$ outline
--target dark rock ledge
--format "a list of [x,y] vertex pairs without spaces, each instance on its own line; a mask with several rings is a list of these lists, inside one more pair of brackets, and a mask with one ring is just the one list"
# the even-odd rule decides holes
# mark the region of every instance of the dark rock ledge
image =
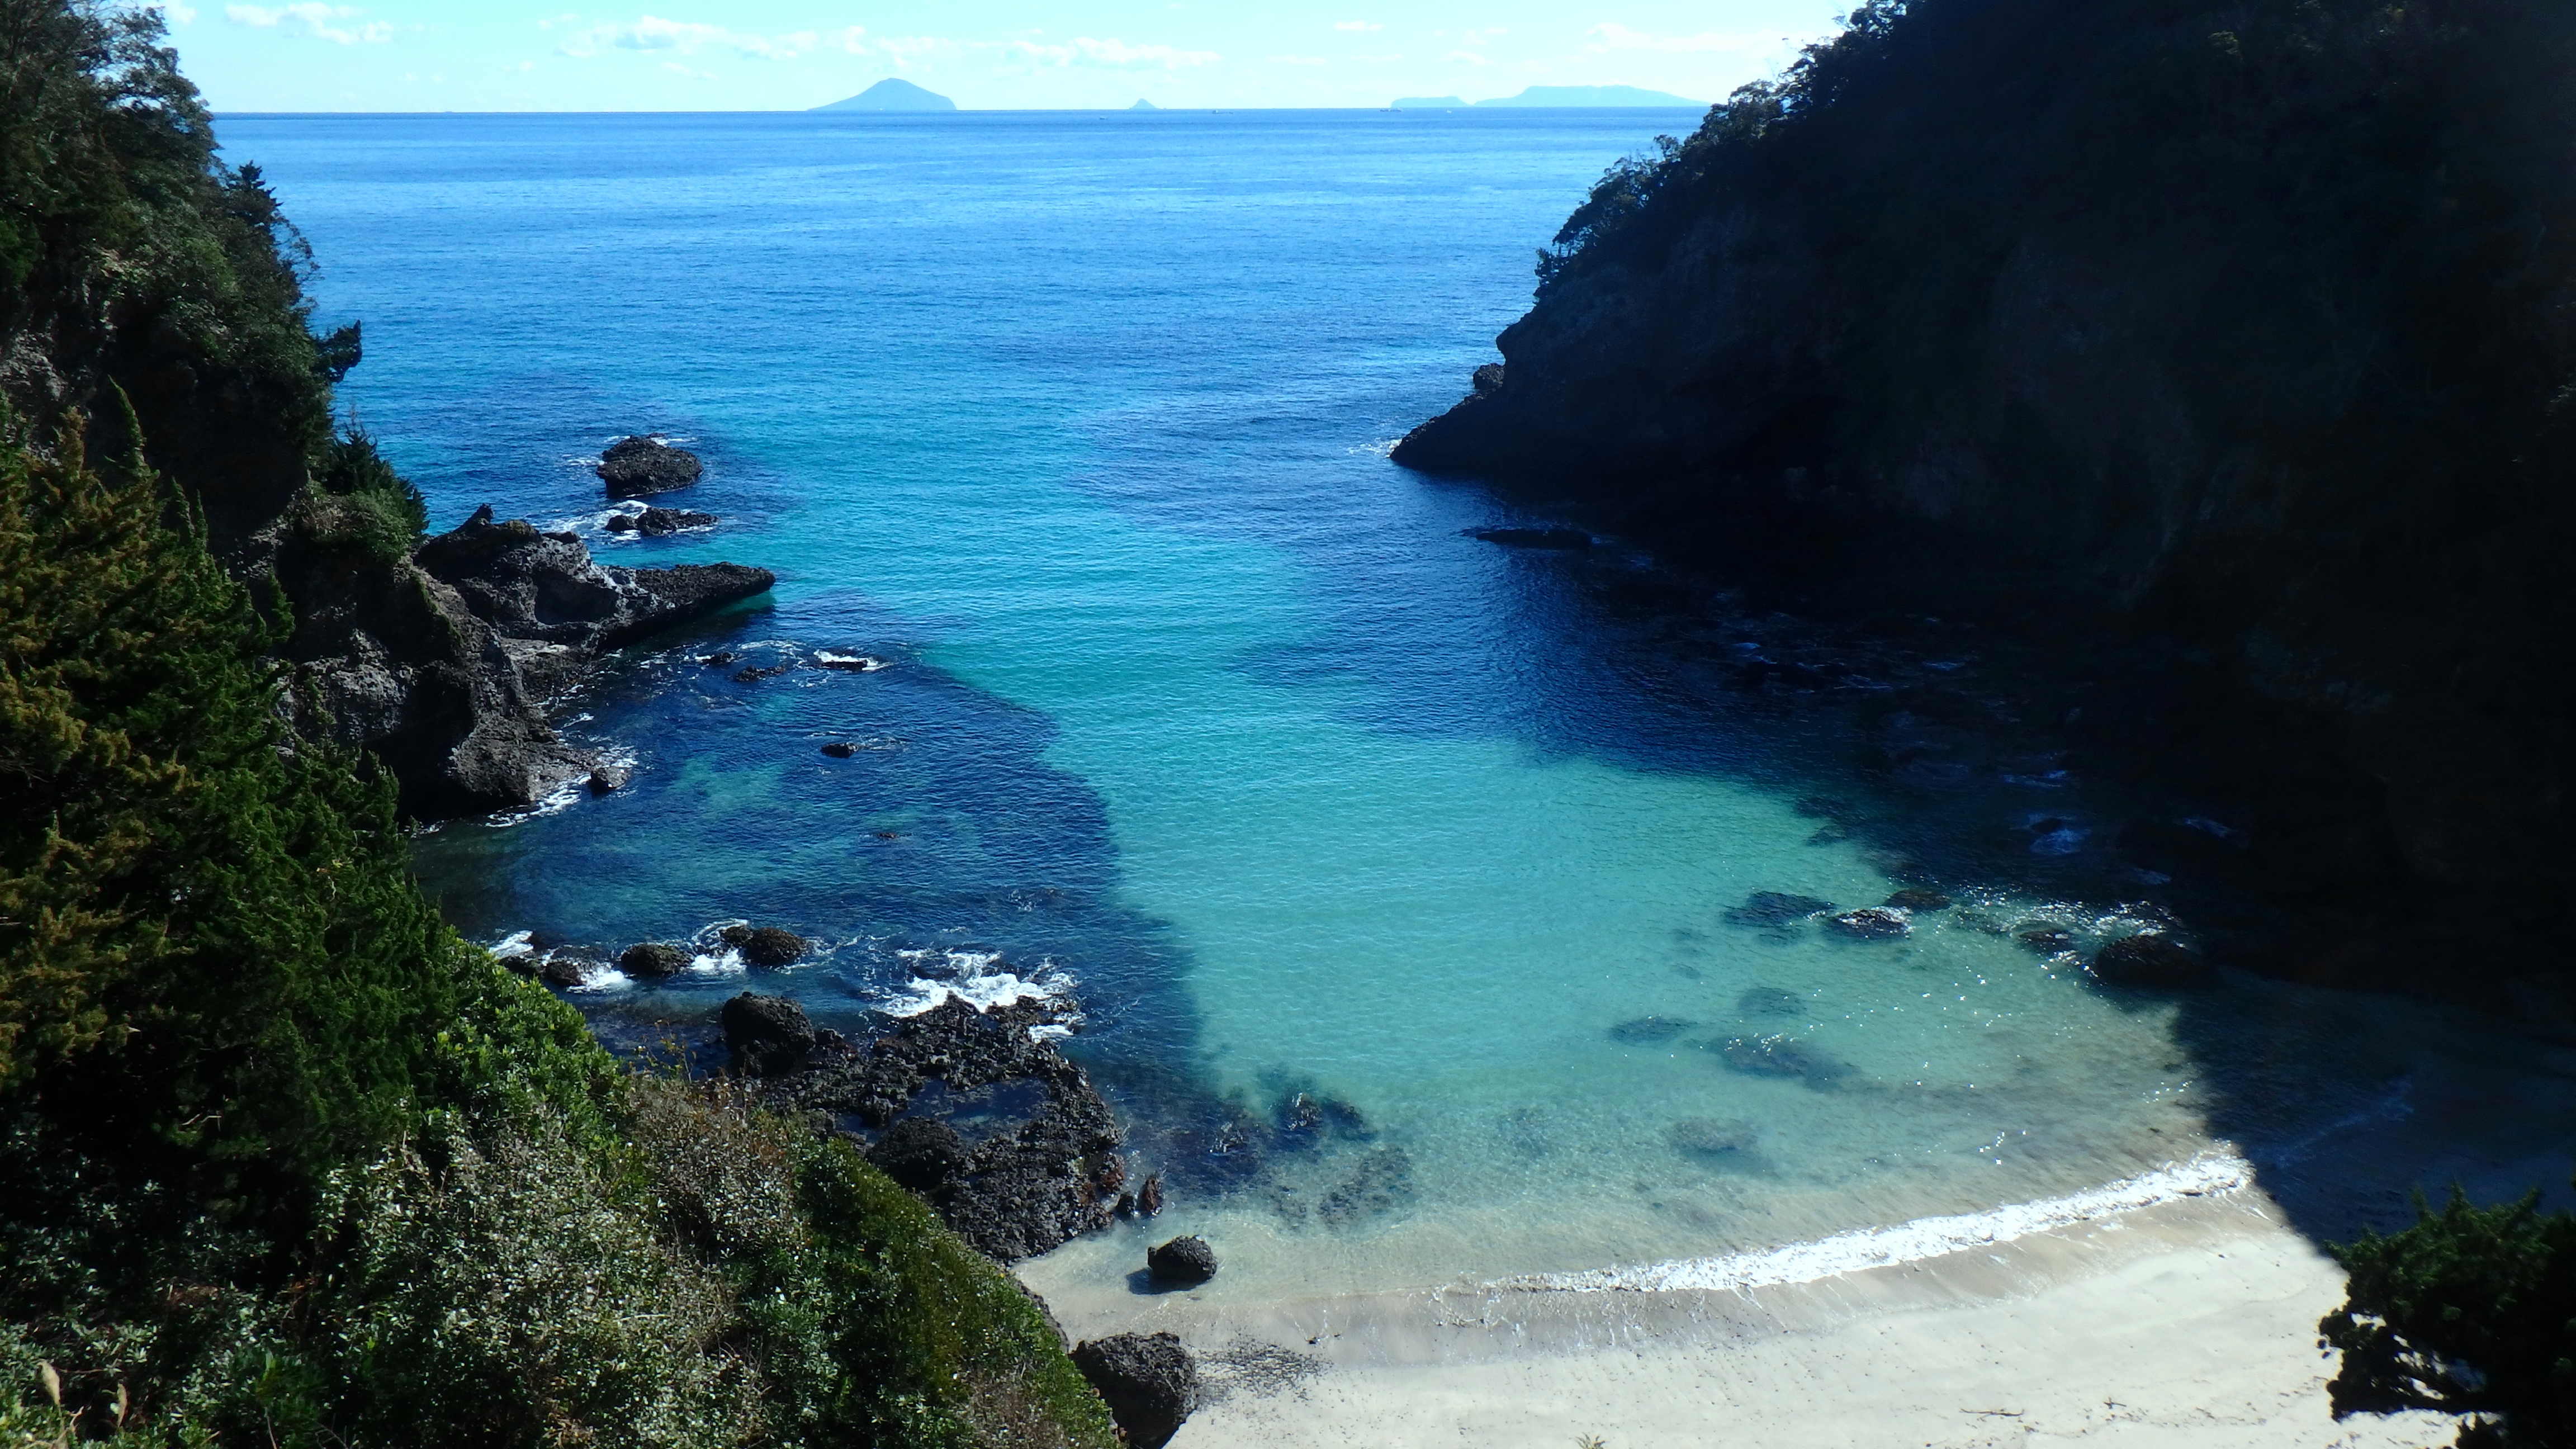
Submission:
[[460,528],[430,540],[391,569],[365,565],[346,554],[285,550],[278,561],[281,579],[296,602],[296,631],[287,649],[298,670],[292,706],[305,724],[374,753],[397,778],[405,812],[429,820],[527,805],[560,784],[588,776],[596,763],[560,740],[546,723],[544,706],[604,653],[770,589],[770,571],[731,563],[639,570],[597,564],[574,534],[541,532],[523,520],[496,521],[488,505]]
[[1110,1222],[1112,1203],[1127,1180],[1121,1130],[1112,1111],[1079,1066],[1029,1029],[1061,1022],[1068,1008],[1062,1001],[1027,1001],[981,1010],[953,997],[927,1012],[900,1020],[861,1050],[821,1032],[799,1033],[796,1022],[783,1022],[768,998],[738,998],[726,1008],[726,1028],[741,1068],[760,1078],[761,1097],[772,1108],[854,1136],[881,1132],[870,1160],[930,1204],[970,1245],[1004,1263],[1041,1253]]

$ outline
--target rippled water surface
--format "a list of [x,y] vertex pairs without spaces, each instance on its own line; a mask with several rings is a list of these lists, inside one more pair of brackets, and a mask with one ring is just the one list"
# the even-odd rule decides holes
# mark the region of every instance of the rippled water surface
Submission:
[[[2050,921],[2086,940],[2136,927],[2086,862],[2081,787],[2034,763],[1885,786],[1867,829],[1846,819],[1869,677],[1807,691],[1741,687],[1763,625],[1698,608],[1617,546],[1564,554],[1495,547],[1461,530],[1518,519],[1492,497],[1388,464],[1389,440],[1453,399],[1528,297],[1531,258],[1604,165],[1689,115],[1583,113],[228,118],[229,154],[261,162],[320,257],[320,321],[364,318],[367,357],[345,394],[449,525],[479,504],[584,532],[613,563],[737,559],[780,572],[772,599],[635,652],[567,712],[568,732],[635,760],[630,788],[519,821],[451,824],[421,839],[420,870],[465,930],[604,950],[748,917],[826,941],[818,960],[755,979],[837,1022],[950,986],[1072,981],[1089,1015],[1074,1045],[1136,1123],[1139,1152],[1179,1183],[1168,1225],[1205,1227],[1228,1251],[1230,1292],[1288,1293],[1704,1254],[2089,1186],[2188,1153],[2200,1120],[2168,1006],[2112,1001],[2009,932]],[[651,428],[688,440],[710,471],[679,503],[726,519],[710,534],[612,539],[588,461],[609,438]],[[717,957],[659,990],[604,974],[577,995],[612,1038],[694,1033],[744,973]],[[1918,912],[1906,939],[1854,940],[1813,921],[1728,919],[1757,890],[1873,906],[1939,858],[1959,909]],[[1299,1093],[1354,1109],[1302,1146],[1269,1132]],[[715,649],[798,667],[750,685],[696,662]],[[1898,662],[1919,672],[1957,666],[1937,637]],[[824,649],[888,660],[865,673],[813,667]],[[1130,1265],[1116,1240],[1090,1248],[1105,1275]]]

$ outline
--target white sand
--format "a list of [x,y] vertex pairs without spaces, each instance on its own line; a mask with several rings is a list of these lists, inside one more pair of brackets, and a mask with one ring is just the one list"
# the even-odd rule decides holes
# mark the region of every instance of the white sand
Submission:
[[1709,1292],[1546,1292],[1492,1288],[1242,1306],[1207,1293],[1141,1298],[1037,1280],[1075,1337],[1170,1328],[1198,1349],[1219,1396],[1184,1427],[1172,1446],[1570,1446],[1587,1433],[1614,1449],[2039,1445],[2075,1440],[2125,1446],[2431,1446],[2448,1444],[2454,1426],[2435,1415],[2331,1420],[2324,1385],[2334,1363],[2315,1347],[2315,1321],[2341,1302],[2342,1275],[2254,1188],[2112,1215],[1972,1250],[1785,1287]]

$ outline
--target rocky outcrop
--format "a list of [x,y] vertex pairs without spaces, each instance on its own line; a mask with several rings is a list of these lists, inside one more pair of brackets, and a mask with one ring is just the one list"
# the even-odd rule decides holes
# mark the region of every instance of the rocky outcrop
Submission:
[[1072,1349],[1070,1358],[1106,1404],[1122,1436],[1133,1449],[1159,1449],[1171,1440],[1198,1403],[1201,1391],[1196,1363],[1175,1334],[1159,1332],[1148,1335],[1131,1333],[1085,1342]]
[[[766,1099],[777,1109],[859,1122],[885,1133],[870,1154],[925,1200],[971,1245],[1005,1263],[1042,1252],[1110,1222],[1110,1203],[1125,1173],[1108,1171],[1123,1138],[1117,1119],[1082,1071],[1031,1029],[1057,1023],[1063,1004],[1029,1000],[981,1011],[953,996],[927,1012],[901,1020],[861,1052],[825,1058],[810,1069],[765,1084]],[[941,1090],[925,1098],[924,1089],[936,1080]]]
[[720,521],[715,515],[657,507],[648,507],[635,514],[619,513],[611,515],[604,524],[608,531],[619,533],[633,532],[649,537],[663,537],[687,529],[712,527]]
[[[2309,979],[2412,985],[2566,973],[2572,953],[2544,905],[2576,894],[2576,695],[2553,662],[2576,654],[2563,580],[2576,537],[2576,432],[2565,404],[2576,343],[2576,163],[2557,141],[2576,126],[2576,41],[2532,13],[2437,1],[2390,28],[2362,0],[2272,1],[2193,13],[2122,0],[2070,10],[2038,0],[1873,7],[1775,89],[1748,90],[1662,158],[1616,167],[1559,236],[1532,309],[1497,339],[1505,363],[1396,448],[1400,463],[1491,479],[1793,605],[1973,618],[2035,639],[2164,637],[2209,665],[2190,694],[2105,680],[2141,705],[2082,726],[2118,764],[2252,822],[2237,873],[2310,942],[2264,964]],[[2102,669],[2106,653],[2067,651],[2069,668]]]
[[704,473],[697,455],[669,445],[655,436],[629,436],[607,447],[595,470],[612,498],[630,498],[672,491],[694,485]]
[[744,992],[726,1001],[720,1011],[721,1028],[736,1071],[759,1078],[789,1071],[805,1065],[817,1045],[817,1033],[801,1006],[789,999]]
[[431,819],[525,805],[591,773],[595,762],[560,741],[546,722],[545,703],[604,652],[767,590],[775,578],[766,570],[723,564],[639,570],[597,565],[574,534],[541,533],[523,520],[495,521],[488,506],[459,528],[426,542],[407,560],[287,538],[277,553],[276,575],[293,605],[296,627],[285,651],[298,670],[292,704],[303,726],[373,752],[396,777],[406,813]]

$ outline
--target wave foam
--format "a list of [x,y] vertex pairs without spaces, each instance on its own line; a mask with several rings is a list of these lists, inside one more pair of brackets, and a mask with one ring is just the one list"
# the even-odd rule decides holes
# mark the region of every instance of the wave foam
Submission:
[[2067,1196],[2008,1205],[1982,1213],[1918,1219],[1892,1227],[1856,1230],[1818,1240],[1740,1254],[1500,1280],[1493,1287],[1533,1291],[1589,1292],[1718,1291],[1801,1284],[1843,1274],[1915,1262],[2191,1197],[2215,1196],[2251,1184],[2253,1164],[2231,1151],[2210,1151],[2183,1162]]
[[1002,967],[999,952],[926,949],[895,952],[913,974],[913,979],[876,1008],[890,1016],[909,1017],[929,1011],[953,996],[980,1010],[1030,999],[1063,1001],[1068,1008],[1057,1024],[1033,1026],[1032,1035],[1070,1035],[1068,1023],[1079,1018],[1069,1010],[1076,981],[1049,959],[1041,959],[1029,978]]

